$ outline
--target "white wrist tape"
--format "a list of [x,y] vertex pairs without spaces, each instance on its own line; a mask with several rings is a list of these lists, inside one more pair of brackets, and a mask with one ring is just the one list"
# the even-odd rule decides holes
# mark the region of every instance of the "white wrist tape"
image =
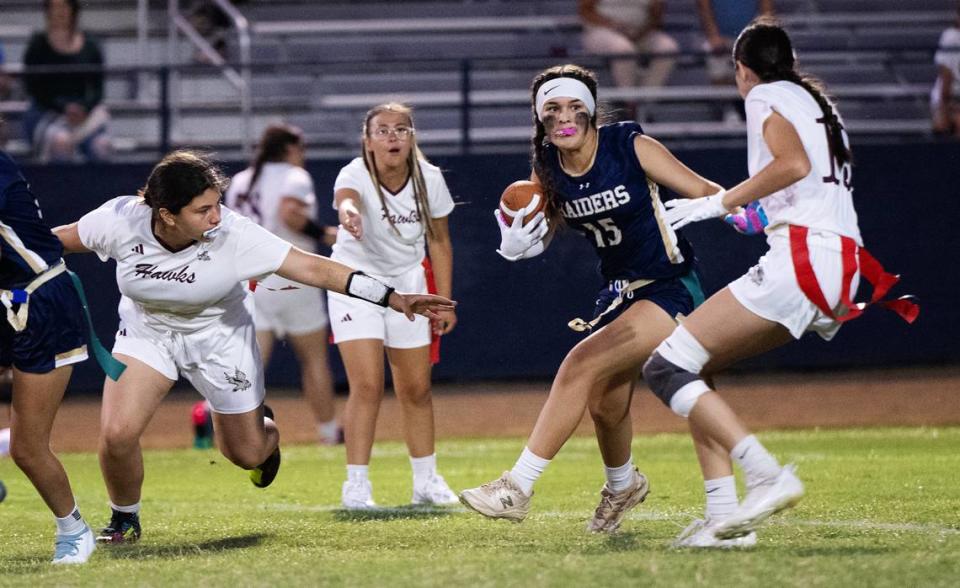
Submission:
[[378,305],[387,308],[390,295],[395,289],[387,285],[374,278],[367,275],[361,271],[355,271],[349,275],[346,292],[349,296],[361,299]]

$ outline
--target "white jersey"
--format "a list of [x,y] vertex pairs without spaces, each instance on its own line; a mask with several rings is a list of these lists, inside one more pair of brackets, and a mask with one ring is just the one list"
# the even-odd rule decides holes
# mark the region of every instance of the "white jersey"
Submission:
[[[937,66],[944,67],[951,71],[952,77],[951,95],[954,101],[960,100],[960,28],[954,26],[943,31],[938,44],[938,50],[935,54],[934,61]],[[931,100],[934,105],[940,105],[941,79],[939,74],[931,92]]]
[[[405,273],[422,262],[425,252],[425,227],[416,208],[412,178],[395,194],[382,187],[388,211],[383,209],[372,179],[361,158],[356,158],[341,170],[335,182],[334,191],[346,188],[354,190],[360,194],[360,208],[363,233],[362,239],[358,241],[345,230],[339,230],[331,258],[354,268],[379,276],[395,276]],[[430,209],[432,218],[441,218],[450,214],[455,206],[439,167],[420,160],[420,164],[425,181]],[[388,213],[400,235],[398,236],[387,217]]]
[[243,301],[249,290],[241,282],[271,274],[279,268],[292,246],[243,216],[223,207],[221,229],[212,241],[196,243],[178,252],[171,252],[158,241],[153,232],[151,208],[138,196],[122,196],[111,200],[82,217],[78,224],[79,237],[84,246],[98,254],[101,260],[113,259],[117,262],[116,276],[121,295],[120,310],[135,305],[147,326],[159,330],[186,333],[196,331],[235,313],[249,315]]
[[[250,218],[277,236],[308,252],[315,251],[315,240],[297,231],[292,230],[278,217],[282,200],[286,197],[292,197],[306,205],[305,213],[312,219],[316,217],[317,207],[313,182],[308,172],[302,168],[285,162],[265,162],[255,185],[251,191],[250,182],[254,169],[247,168],[233,177],[224,197],[225,204],[232,209]],[[248,197],[241,200],[243,193]]]
[[748,167],[751,178],[772,161],[773,157],[763,138],[764,121],[775,111],[792,124],[801,140],[812,168],[807,176],[785,188],[760,199],[769,221],[767,233],[772,234],[787,230],[789,223],[853,238],[858,244],[862,243],[852,199],[851,170],[849,164],[840,166],[830,151],[825,123],[817,121],[823,118],[823,114],[815,99],[801,86],[788,81],[757,84],[746,97],[746,106],[748,141]]

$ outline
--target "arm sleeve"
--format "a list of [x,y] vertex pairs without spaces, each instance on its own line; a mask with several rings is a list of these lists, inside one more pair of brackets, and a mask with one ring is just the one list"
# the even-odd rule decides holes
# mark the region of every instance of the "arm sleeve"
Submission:
[[431,214],[433,218],[439,218],[448,216],[453,210],[455,205],[442,173],[437,169],[432,179],[427,183],[428,193],[428,198]]
[[305,203],[310,204],[315,201],[314,186],[309,173],[301,169],[296,169],[285,178],[283,188],[281,193],[285,197],[293,197]]
[[119,203],[115,200],[111,200],[83,216],[78,222],[78,234],[81,242],[84,246],[97,254],[101,261],[106,261],[111,258],[115,258],[117,224],[123,220],[117,216],[116,209]]
[[[334,194],[339,190],[343,188],[349,188],[363,195],[365,182],[369,179],[369,174],[366,169],[362,164],[358,165],[351,163],[341,169],[336,179],[333,190]],[[335,211],[337,207],[335,196],[332,201],[332,206]]]
[[290,243],[274,235],[245,217],[237,217],[231,230],[237,231],[237,246],[234,261],[239,281],[261,278],[273,273],[281,266],[292,246]]

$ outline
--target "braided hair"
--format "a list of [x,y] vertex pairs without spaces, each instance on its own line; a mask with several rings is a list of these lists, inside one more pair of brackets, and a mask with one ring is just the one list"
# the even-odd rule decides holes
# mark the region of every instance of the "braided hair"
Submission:
[[796,69],[795,56],[790,38],[782,26],[770,17],[759,17],[749,24],[738,36],[733,49],[733,58],[751,69],[762,82],[790,81],[804,88],[815,100],[820,107],[824,117],[817,121],[826,124],[829,148],[831,152],[840,165],[852,163],[852,152],[844,140],[843,128],[832,102],[826,95],[823,84],[818,79],[800,72]]
[[302,130],[294,126],[283,123],[276,123],[268,126],[264,131],[259,144],[257,152],[251,164],[253,171],[246,191],[237,195],[237,201],[235,205],[239,210],[247,206],[253,209],[257,209],[257,195],[254,189],[264,166],[268,162],[280,162],[286,158],[289,147],[303,144],[304,138]]
[[[422,226],[428,237],[433,238],[435,234],[425,179],[420,165],[420,161],[428,162],[417,143],[412,108],[407,105],[399,103],[384,103],[371,108],[366,114],[362,130],[363,138],[372,138],[371,120],[378,115],[385,112],[392,112],[401,114],[406,116],[411,133],[409,140],[412,145],[406,162],[409,174],[412,179],[415,205]],[[362,150],[363,161],[371,177],[387,220],[395,234],[401,241],[406,241],[395,224],[390,214],[379,178],[375,155],[363,145]]]
[[[548,68],[538,74],[533,80],[531,87],[531,107],[534,126],[534,134],[532,139],[531,166],[540,182],[546,204],[545,213],[552,226],[560,226],[563,222],[559,204],[559,198],[555,180],[546,161],[546,147],[550,143],[547,137],[547,131],[536,110],[536,100],[537,92],[543,84],[551,80],[563,77],[575,79],[585,84],[596,102],[598,85],[596,76],[593,72],[577,65],[571,64],[565,64]],[[591,116],[590,123],[593,128],[597,128],[600,110],[599,106]]]

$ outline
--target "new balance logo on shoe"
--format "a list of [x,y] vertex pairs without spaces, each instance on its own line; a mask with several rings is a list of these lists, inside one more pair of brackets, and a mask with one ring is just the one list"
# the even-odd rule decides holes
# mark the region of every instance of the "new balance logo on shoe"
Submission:
[[132,248],[131,251],[138,254],[143,254],[144,252],[144,248],[143,244],[138,244],[138,245]]
[[352,318],[348,313],[341,318],[340,322],[348,322],[352,321]]
[[504,497],[500,497],[500,501],[504,508],[513,507],[514,507],[514,503],[511,496],[506,496]]

